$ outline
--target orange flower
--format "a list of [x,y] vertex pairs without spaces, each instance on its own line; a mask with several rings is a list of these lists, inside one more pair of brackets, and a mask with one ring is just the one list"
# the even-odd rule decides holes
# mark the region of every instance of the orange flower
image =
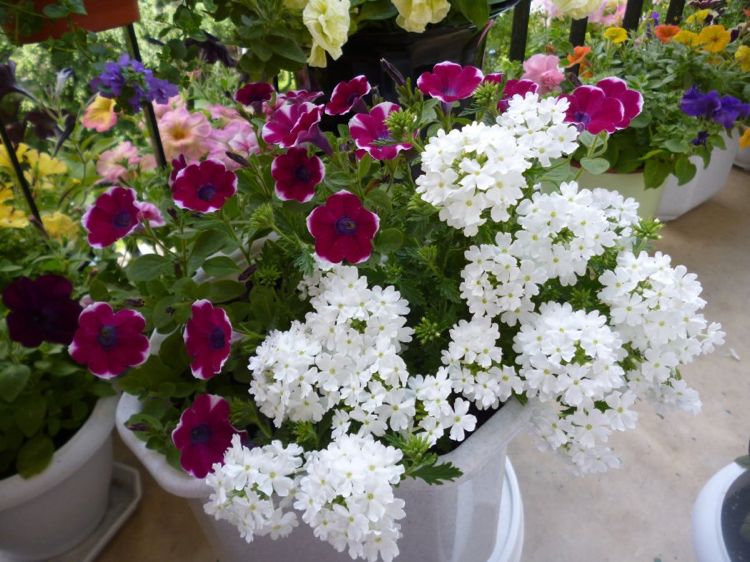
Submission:
[[581,64],[581,67],[587,66],[590,62],[585,57],[591,52],[591,47],[585,46],[575,46],[573,54],[567,56],[568,63],[567,67],[570,67]]
[[654,29],[656,37],[663,43],[668,43],[676,35],[681,31],[680,27],[675,25],[657,25]]

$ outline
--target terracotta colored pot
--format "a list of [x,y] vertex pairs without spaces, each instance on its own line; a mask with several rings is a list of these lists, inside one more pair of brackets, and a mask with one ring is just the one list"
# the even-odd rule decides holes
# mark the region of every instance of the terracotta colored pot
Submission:
[[[38,30],[24,36],[17,30],[16,22],[8,22],[3,29],[11,41],[22,44],[39,42],[51,38],[59,38],[65,33],[77,27],[93,32],[97,32],[127,25],[139,20],[139,13],[138,0],[85,0],[87,15],[73,15],[67,18],[55,19],[49,19],[40,15],[41,26]],[[41,14],[45,6],[53,4],[56,0],[35,0],[35,11]]]

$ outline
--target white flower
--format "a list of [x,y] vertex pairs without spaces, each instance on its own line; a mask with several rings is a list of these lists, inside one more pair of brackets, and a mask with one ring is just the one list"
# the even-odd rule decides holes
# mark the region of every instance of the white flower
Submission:
[[308,63],[312,66],[326,67],[326,51],[335,61],[342,55],[342,47],[347,40],[350,23],[350,0],[309,0],[304,8],[302,15],[303,22],[313,39]]
[[475,416],[468,413],[470,403],[458,397],[454,403],[452,413],[443,419],[443,424],[446,429],[450,428],[450,438],[456,441],[464,441],[466,431],[470,432],[475,429],[477,420]]

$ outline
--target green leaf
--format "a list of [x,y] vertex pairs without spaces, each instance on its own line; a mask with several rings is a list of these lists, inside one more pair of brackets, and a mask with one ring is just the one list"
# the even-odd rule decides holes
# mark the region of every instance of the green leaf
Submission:
[[357,16],[357,22],[389,19],[397,15],[397,10],[390,0],[377,0],[366,2],[362,6]]
[[48,18],[57,19],[63,18],[69,15],[69,10],[65,7],[60,5],[54,4],[49,4],[44,7],[42,11]]
[[664,147],[668,150],[673,153],[684,154],[689,152],[690,148],[687,142],[683,140],[669,139],[664,142]]
[[202,231],[198,236],[193,245],[189,261],[189,268],[191,273],[200,267],[205,258],[219,251],[228,242],[228,234],[220,230],[211,229]]
[[465,18],[479,28],[483,27],[487,22],[489,18],[489,3],[483,0],[453,0],[452,4]]
[[266,38],[266,44],[276,53],[287,59],[301,63],[306,63],[307,57],[305,54],[296,42],[290,38],[273,35]]
[[240,268],[234,260],[226,256],[217,256],[207,260],[202,266],[204,271],[209,275],[215,277],[223,277],[229,275],[240,273]]
[[155,279],[171,270],[172,266],[172,262],[166,257],[154,254],[140,256],[131,262],[127,268],[127,276],[133,283],[149,281]]
[[695,177],[697,170],[696,166],[691,162],[687,156],[682,156],[676,160],[674,172],[678,180],[678,185],[684,185]]
[[399,228],[390,228],[382,231],[377,235],[375,242],[379,250],[384,253],[391,253],[400,249],[403,244],[404,239],[403,234]]
[[655,159],[650,159],[645,162],[644,171],[644,182],[646,188],[657,188],[661,186],[673,169],[670,164],[664,161]]
[[244,284],[236,281],[228,280],[221,280],[207,284],[207,288],[206,297],[214,303],[228,302],[237,298],[246,292],[246,288]]
[[14,420],[17,426],[26,437],[32,437],[43,427],[47,406],[46,401],[42,395],[39,395],[29,397],[18,403],[15,411]]
[[456,467],[450,462],[441,464],[427,465],[423,466],[413,471],[410,475],[416,478],[420,478],[430,485],[441,484],[445,482],[450,482],[460,477],[462,474],[461,470]]
[[581,165],[588,173],[595,175],[600,175],[608,171],[610,167],[609,163],[606,159],[602,158],[591,158],[585,157],[580,160]]
[[590,148],[596,142],[597,136],[585,130],[580,133],[578,140],[584,147]]
[[24,479],[40,473],[45,470],[51,461],[55,451],[54,445],[51,439],[45,435],[39,435],[30,440],[23,445],[19,451],[16,466],[17,471]]
[[27,384],[32,371],[27,365],[16,365],[10,364],[0,371],[0,396],[7,402],[13,402],[23,390]]

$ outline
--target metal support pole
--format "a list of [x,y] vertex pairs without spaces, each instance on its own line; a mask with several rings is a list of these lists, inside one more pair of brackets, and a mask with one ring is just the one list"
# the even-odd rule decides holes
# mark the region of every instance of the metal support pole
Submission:
[[643,11],[643,6],[644,0],[628,0],[627,2],[625,14],[623,20],[623,26],[626,30],[630,31],[634,30],[638,27],[639,21]]
[[517,61],[524,61],[525,55],[528,33],[528,29],[531,0],[521,0],[515,7],[513,13],[513,19],[509,59]]
[[674,25],[679,23],[682,17],[685,5],[685,0],[671,0],[667,11],[666,18],[666,23]]
[[[146,121],[154,150],[157,163],[162,169],[167,169],[168,165],[158,127],[158,121],[151,103],[145,103],[143,106],[146,117]],[[137,38],[133,24],[129,24],[124,28],[126,41],[132,56],[136,61],[143,62],[138,44]]]
[[[585,45],[585,38],[588,21],[588,18],[583,18],[581,19],[576,19],[572,21],[570,31],[569,40],[573,47]],[[576,64],[569,71],[578,76],[580,69],[580,65]]]

